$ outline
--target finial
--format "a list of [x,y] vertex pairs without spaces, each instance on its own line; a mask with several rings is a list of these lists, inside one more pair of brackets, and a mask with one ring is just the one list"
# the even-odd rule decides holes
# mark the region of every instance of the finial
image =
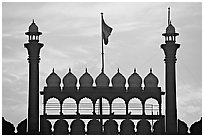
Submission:
[[71,68],[69,66],[69,72],[71,72]]
[[119,71],[119,67],[117,71],[119,72],[117,73],[121,73]]
[[54,74],[54,67],[52,71]]
[[104,68],[103,69],[102,67],[101,72],[104,73]]
[[35,23],[34,20],[33,18],[33,23]]
[[87,72],[87,67],[85,70],[86,74]]
[[134,73],[136,73],[136,68],[134,68]]
[[101,14],[102,15],[103,15],[102,11]]
[[170,23],[170,7],[168,7],[168,26]]
[[152,68],[150,68],[150,73],[152,73]]

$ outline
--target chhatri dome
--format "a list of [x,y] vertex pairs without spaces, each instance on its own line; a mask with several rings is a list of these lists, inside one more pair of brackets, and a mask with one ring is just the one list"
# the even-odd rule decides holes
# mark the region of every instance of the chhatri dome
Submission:
[[33,18],[33,21],[31,25],[29,27],[29,32],[38,32],[38,27],[35,23]]
[[124,76],[119,72],[119,68],[118,67],[118,72],[114,75],[111,81],[114,88],[115,87],[125,87],[126,80]]
[[93,78],[91,76],[87,71],[87,69],[86,67],[85,73],[80,77],[79,81],[80,87],[92,87],[93,82]]
[[102,71],[97,77],[95,80],[96,86],[99,87],[108,87],[110,82],[110,81],[107,75]]
[[69,72],[64,76],[63,81],[64,87],[76,87],[77,81],[77,79],[75,75],[73,73],[72,75],[71,68],[69,68]]
[[158,85],[159,80],[158,79],[152,72],[152,70],[150,67],[150,73],[145,77],[144,81],[145,87],[157,87]]
[[129,87],[141,87],[142,82],[142,78],[136,73],[136,69],[134,69],[134,73],[128,78],[128,81]]
[[175,34],[175,27],[171,24],[171,20],[170,23],[166,29],[166,34]]
[[60,87],[61,80],[59,76],[54,72],[54,67],[52,73],[48,76],[46,80],[47,86],[48,87]]

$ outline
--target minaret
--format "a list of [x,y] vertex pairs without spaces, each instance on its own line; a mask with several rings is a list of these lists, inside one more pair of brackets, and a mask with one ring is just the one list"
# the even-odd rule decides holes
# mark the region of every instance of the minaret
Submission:
[[40,32],[38,32],[38,28],[33,20],[32,24],[29,27],[29,31],[24,34],[28,35],[29,39],[28,42],[30,43],[25,43],[24,46],[28,50],[29,74],[29,88],[28,107],[28,133],[31,134],[38,134],[39,132],[39,64],[40,58],[39,53],[40,55],[40,50],[43,46],[43,44],[41,43],[39,43],[39,35],[43,34]]
[[166,33],[165,33],[161,35],[165,36],[165,44],[162,44],[161,47],[164,51],[165,55],[165,59],[164,59],[166,66],[166,79],[165,81],[166,85],[165,89],[166,87],[166,133],[169,134],[177,134],[177,112],[176,93],[176,75],[175,64],[177,59],[176,58],[176,52],[177,50],[180,46],[180,44],[176,44],[176,36],[180,35],[179,34],[175,32],[175,28],[174,27],[171,23],[170,18],[170,8],[168,8],[168,26],[166,29]]

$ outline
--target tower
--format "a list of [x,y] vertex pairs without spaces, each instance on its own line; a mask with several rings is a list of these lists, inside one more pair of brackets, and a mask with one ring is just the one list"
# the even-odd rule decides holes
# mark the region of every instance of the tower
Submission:
[[29,74],[29,88],[28,107],[28,133],[31,134],[38,134],[39,132],[39,64],[40,58],[39,53],[40,55],[40,50],[43,46],[43,44],[41,43],[39,43],[39,36],[43,33],[39,32],[38,33],[38,28],[34,21],[34,19],[32,23],[29,27],[29,31],[25,33],[29,38],[28,43],[25,43],[24,46],[28,51]]
[[165,44],[162,44],[161,47],[164,51],[165,55],[165,60],[164,58],[165,64],[166,73],[165,75],[165,79],[166,87],[165,85],[166,91],[166,133],[169,134],[177,134],[177,113],[176,94],[176,75],[175,64],[177,59],[176,58],[176,52],[177,50],[180,46],[180,44],[176,44],[176,36],[180,35],[179,34],[175,32],[175,29],[170,20],[170,8],[168,8],[168,26],[166,29],[166,33],[162,34],[165,38]]

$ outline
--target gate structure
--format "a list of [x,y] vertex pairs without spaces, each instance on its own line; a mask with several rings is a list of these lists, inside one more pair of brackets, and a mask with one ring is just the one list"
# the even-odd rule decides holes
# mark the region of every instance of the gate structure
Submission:
[[[128,87],[126,87],[126,78],[120,73],[119,68],[115,75],[110,80],[103,70],[94,81],[93,79],[86,69],[84,74],[80,77],[78,81],[74,74],[73,75],[70,68],[69,71],[63,78],[63,87],[60,86],[61,82],[61,78],[53,71],[46,79],[47,84],[40,93],[43,97],[43,114],[39,117],[39,73],[40,51],[44,45],[38,41],[42,33],[38,31],[38,27],[35,23],[34,20],[25,34],[28,35],[28,43],[23,44],[28,51],[29,75],[29,87],[28,110],[28,134],[54,134],[177,134],[178,132],[177,116],[176,83],[176,53],[181,44],[176,44],[176,38],[179,34],[176,31],[170,20],[170,7],[168,10],[168,25],[165,33],[161,34],[165,37],[165,43],[160,46],[164,50],[165,56],[165,101],[165,117],[162,113],[162,96],[164,92],[161,91],[161,87],[158,87],[159,80],[153,73],[151,68],[148,75],[143,79],[137,74],[135,68],[132,75],[127,79]],[[147,100],[151,98],[154,99],[158,104],[158,113],[153,113],[147,114]],[[135,110],[138,108],[131,109],[129,104],[133,98],[139,99],[141,103],[141,114],[130,113],[130,110]],[[123,106],[119,105],[116,105],[117,109],[121,110],[125,109],[125,113],[121,114],[116,114],[114,108],[114,101],[119,98],[124,102]],[[73,99],[75,103],[76,109],[67,114],[63,112],[71,108],[72,103],[65,103],[67,98]],[[82,109],[86,109],[79,103],[85,98],[86,98],[92,101],[87,104],[90,108],[86,111]],[[59,103],[57,108],[55,104],[49,104],[48,100],[55,97]],[[50,108],[58,109],[60,113],[54,114],[48,114],[47,112]],[[54,132],[51,130],[52,126],[49,120],[53,119],[57,120],[54,125]],[[81,113],[81,109],[85,112],[92,112],[85,114]],[[73,120],[69,126],[67,120]],[[107,104],[103,104],[103,100],[106,100]],[[151,120],[157,122],[150,124]],[[136,126],[135,120],[139,121]],[[77,82],[79,82],[79,87],[77,87]],[[107,108],[108,105],[108,111],[104,112]],[[94,82],[96,86],[92,86]],[[115,122],[119,120],[123,122]],[[109,85],[111,81],[112,86]],[[144,87],[141,86],[143,82]],[[154,111],[154,105],[152,109]]]
[[[46,81],[47,85],[41,93],[43,96],[43,115],[41,115],[41,126],[46,128],[40,128],[44,134],[49,134],[46,132],[51,130],[50,129],[44,130],[51,127],[46,127],[47,121],[45,120],[52,119],[59,119],[54,125],[54,134],[61,134],[61,133],[68,134],[163,134],[165,129],[164,128],[164,115],[162,115],[162,96],[165,93],[161,91],[161,87],[158,87],[158,80],[156,76],[152,73],[152,69],[150,69],[150,73],[145,77],[144,82],[145,87],[141,87],[142,83],[142,78],[137,74],[135,68],[133,73],[128,79],[128,88],[125,87],[126,81],[125,77],[118,71],[111,80],[113,86],[109,86],[110,81],[105,73],[101,72],[95,80],[96,86],[93,86],[93,79],[86,69],[85,73],[80,77],[79,82],[80,86],[78,87],[76,86],[77,82],[77,78],[72,73],[70,68],[67,75],[63,79],[63,88],[60,87],[61,80],[59,76],[55,73],[53,68],[53,71],[48,77]],[[134,98],[138,98],[141,102],[142,109],[142,114],[138,115],[129,113],[129,109],[128,105],[130,100]],[[76,114],[63,114],[63,103],[67,98],[71,98],[75,100],[76,104]],[[125,114],[113,114],[112,109],[113,101],[118,98],[124,99],[125,105]],[[150,98],[155,99],[158,103],[158,113],[149,115],[145,114],[146,107],[145,102]],[[48,115],[46,111],[47,111],[49,105],[47,101],[52,98],[56,98],[59,102],[59,115]],[[92,110],[92,114],[80,114],[80,108],[79,106],[80,102],[83,98],[87,98],[91,100]],[[102,98],[108,100],[109,108],[109,114],[96,113],[96,102]],[[67,128],[62,132],[61,130],[64,125],[67,125],[65,119],[70,119],[74,120],[71,124],[69,132]],[[90,119],[86,128],[85,127],[85,123],[81,119]],[[118,129],[118,123],[114,120],[123,120],[120,125],[120,132]],[[132,120],[140,120],[137,124],[137,130],[135,130],[135,124]],[[148,120],[156,120],[155,124],[152,128],[152,126]],[[103,102],[98,105],[103,109]],[[119,109],[122,109],[119,102]],[[60,132],[56,133],[57,130],[60,130]],[[49,107],[53,108],[56,106],[51,106]],[[61,129],[57,129],[58,126]],[[103,120],[107,120],[106,122]]]

